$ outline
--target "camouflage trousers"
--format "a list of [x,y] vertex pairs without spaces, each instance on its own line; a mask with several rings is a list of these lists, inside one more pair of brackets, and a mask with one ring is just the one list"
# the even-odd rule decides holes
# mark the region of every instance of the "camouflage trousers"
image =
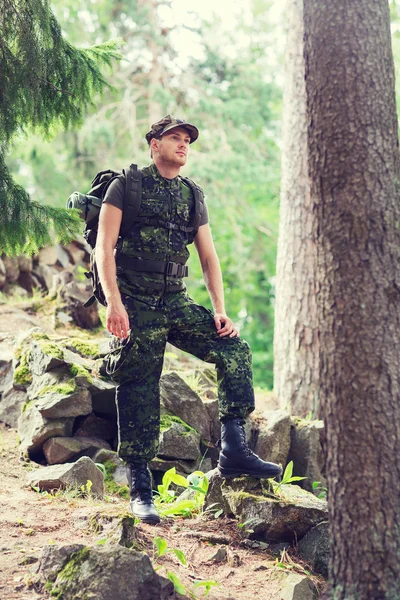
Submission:
[[239,338],[218,337],[212,312],[194,302],[185,291],[164,294],[161,306],[157,294],[149,295],[121,296],[130,320],[130,336],[126,339],[113,338],[111,350],[106,360],[107,372],[117,384],[116,397],[119,435],[118,454],[125,462],[150,461],[158,453],[160,424],[160,393],[159,382],[162,370],[166,342],[203,360],[216,365],[220,419],[238,417],[245,418],[254,408],[254,394],[252,382],[251,353],[248,343]]

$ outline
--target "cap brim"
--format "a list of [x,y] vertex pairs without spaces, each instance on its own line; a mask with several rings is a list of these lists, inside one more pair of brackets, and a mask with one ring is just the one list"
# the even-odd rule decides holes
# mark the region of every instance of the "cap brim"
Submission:
[[161,135],[161,136],[170,131],[173,129],[179,128],[183,128],[189,131],[190,136],[191,140],[190,144],[197,140],[199,133],[198,128],[193,125],[189,123],[180,123],[178,124],[173,124],[166,126]]

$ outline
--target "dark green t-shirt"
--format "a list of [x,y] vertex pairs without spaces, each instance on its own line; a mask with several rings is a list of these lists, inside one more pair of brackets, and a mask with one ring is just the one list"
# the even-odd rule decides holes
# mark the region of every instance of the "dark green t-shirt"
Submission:
[[[124,183],[119,179],[115,179],[111,184],[108,189],[104,198],[103,203],[109,203],[118,208],[123,210],[124,193]],[[207,205],[205,199],[203,209],[201,220],[199,227],[209,222]],[[162,177],[157,170],[158,177],[166,183],[167,187],[170,187],[171,182],[173,182],[176,180],[170,180]],[[187,186],[179,178],[175,178],[178,183],[183,186]],[[153,168],[154,162],[152,166]]]

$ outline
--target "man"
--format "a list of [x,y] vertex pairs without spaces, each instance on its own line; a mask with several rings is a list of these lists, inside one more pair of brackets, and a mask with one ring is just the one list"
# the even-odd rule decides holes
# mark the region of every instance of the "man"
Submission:
[[[203,201],[199,227],[196,232],[191,225],[196,207],[193,183],[179,176],[180,170],[186,163],[190,145],[197,139],[199,132],[194,125],[168,115],[153,125],[146,136],[154,163],[142,170],[142,191],[140,211],[128,237],[124,238],[116,259],[115,253],[122,217],[124,183],[122,179],[114,180],[107,191],[100,214],[96,253],[98,271],[107,302],[106,327],[114,335],[113,346],[107,359],[108,372],[118,384],[116,394],[119,436],[118,454],[126,463],[131,495],[130,506],[133,514],[148,523],[159,523],[159,517],[153,503],[150,473],[147,464],[158,452],[160,407],[159,382],[166,342],[217,366],[219,409],[222,430],[219,469],[223,476],[232,477],[247,474],[257,477],[273,477],[281,474],[281,467],[263,461],[251,452],[246,442],[243,419],[254,409],[250,350],[248,344],[240,339],[236,327],[226,313],[221,271],[208,221],[207,208]],[[199,256],[205,281],[215,313],[194,303],[186,292],[182,277],[188,274],[184,265],[189,255],[187,247],[193,241]]]

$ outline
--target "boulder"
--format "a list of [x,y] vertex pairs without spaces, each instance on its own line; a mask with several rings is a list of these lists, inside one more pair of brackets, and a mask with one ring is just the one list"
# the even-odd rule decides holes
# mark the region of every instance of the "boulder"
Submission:
[[33,261],[32,257],[28,256],[19,256],[18,258],[18,262],[20,273],[28,273],[32,271],[33,267]]
[[22,452],[27,452],[31,453],[40,450],[45,441],[50,438],[58,436],[71,436],[74,418],[69,418],[49,419],[45,417],[38,411],[34,405],[28,405],[25,410],[21,415],[18,421],[18,429],[20,440],[20,447]]
[[300,541],[298,545],[298,553],[303,559],[310,563],[313,570],[328,579],[328,573],[330,549],[329,527],[328,522],[323,522],[312,528]]
[[264,460],[282,465],[286,464],[290,446],[291,422],[290,414],[280,410],[261,413],[261,415],[256,413],[253,419],[257,424],[258,430],[254,447],[255,453]]
[[3,289],[4,286],[6,282],[6,268],[3,260],[0,257],[0,290]]
[[58,390],[55,386],[54,391],[48,391],[40,398],[32,401],[37,409],[45,418],[54,419],[65,417],[74,417],[88,414],[92,412],[92,405],[90,392],[84,388],[78,388],[72,393],[68,394]]
[[160,444],[158,453],[159,457],[188,460],[197,460],[200,455],[200,434],[196,431],[188,427],[183,424],[172,421],[167,429],[160,432]]
[[65,364],[63,349],[58,345],[46,340],[33,341],[30,347],[29,358],[29,367],[32,374],[40,376],[47,372],[64,365]]
[[117,434],[117,426],[116,421],[99,417],[92,412],[88,415],[77,419],[75,423],[75,437],[90,437],[101,438],[105,440],[113,440]]
[[43,287],[48,291],[49,291],[53,288],[54,280],[58,272],[56,269],[49,266],[45,264],[39,264],[34,267],[32,274],[36,276]]
[[13,283],[17,281],[19,277],[20,272],[18,260],[18,257],[11,257],[3,255],[2,257],[2,261],[4,265],[6,274],[6,279],[8,283]]
[[29,486],[39,488],[40,491],[50,491],[56,489],[64,489],[68,487],[79,488],[84,485],[86,486],[88,481],[92,482],[91,493],[95,496],[102,498],[104,494],[104,477],[101,471],[89,457],[82,457],[74,463],[67,463],[60,465],[55,465],[39,468],[28,473],[27,480]]
[[115,515],[102,513],[98,512],[90,517],[90,526],[102,541],[106,539],[106,544],[117,545],[131,549],[138,540],[136,533],[134,522],[134,517],[131,515]]
[[98,312],[98,306],[96,302],[88,307],[84,307],[83,304],[89,299],[92,294],[91,286],[80,285],[75,281],[73,280],[61,287],[59,291],[59,295],[64,302],[63,310],[72,318],[76,325],[77,325],[83,329],[92,329],[101,325],[101,323]]
[[198,469],[200,462],[200,460],[187,461],[175,459],[164,459],[157,456],[149,462],[149,466],[152,471],[158,471],[165,472],[174,467],[175,467],[177,473],[184,475],[189,474]]
[[218,398],[212,399],[204,399],[203,403],[207,411],[210,423],[210,436],[212,443],[216,444],[221,437],[221,423],[219,419],[219,409]]
[[40,564],[40,574],[52,583],[51,595],[61,597],[65,600],[82,600],[89,597],[99,600],[172,600],[176,597],[172,582],[162,577],[155,572],[150,560],[146,554],[119,546],[88,547],[75,545],[60,547],[53,545],[44,548]]
[[13,378],[13,361],[14,353],[7,347],[2,347],[0,350],[0,394],[2,394],[9,386],[12,382]]
[[43,446],[43,450],[47,463],[51,465],[69,462],[77,458],[84,455],[88,456],[99,449],[105,448],[103,449],[112,450],[108,443],[101,439],[95,438],[88,438],[82,437],[78,438],[64,437],[54,437],[46,441]]
[[44,248],[40,250],[38,256],[40,264],[44,264],[50,266],[58,266],[66,268],[70,265],[70,258],[67,251],[59,244],[55,244],[55,245]]
[[[210,479],[209,491],[206,497],[206,506],[216,502],[224,509],[225,514],[232,514],[243,523],[250,523],[247,537],[275,542],[300,540],[310,529],[328,519],[328,510],[326,501],[317,499],[314,495],[295,485],[281,485],[274,494],[268,482],[257,480],[247,477],[243,477],[225,481],[216,470]],[[242,532],[246,535],[246,529]]]
[[27,400],[27,392],[15,386],[11,383],[4,391],[1,397],[0,404],[0,420],[10,427],[17,428],[18,426],[18,420],[21,415],[21,411]]
[[322,487],[326,487],[325,468],[325,460],[321,441],[324,435],[324,422],[319,420],[311,421],[303,419],[294,419],[291,430],[291,444],[288,461],[293,461],[294,466],[293,471],[293,475],[307,477],[299,484],[305,489],[309,491],[313,490],[312,485],[314,481],[320,482]]
[[281,585],[277,600],[317,600],[319,596],[318,591],[310,578],[304,575],[283,571],[276,576],[279,578]]
[[162,376],[160,381],[161,387],[161,401],[163,406],[169,411],[176,415],[191,426],[196,429],[205,440],[211,440],[211,432],[210,421],[207,410],[201,399],[184,381],[177,373],[172,372]]
[[115,419],[117,414],[115,399],[115,390],[116,386],[113,382],[104,380],[99,378],[93,377],[91,382],[88,388],[91,393],[93,410],[97,415],[109,416]]

